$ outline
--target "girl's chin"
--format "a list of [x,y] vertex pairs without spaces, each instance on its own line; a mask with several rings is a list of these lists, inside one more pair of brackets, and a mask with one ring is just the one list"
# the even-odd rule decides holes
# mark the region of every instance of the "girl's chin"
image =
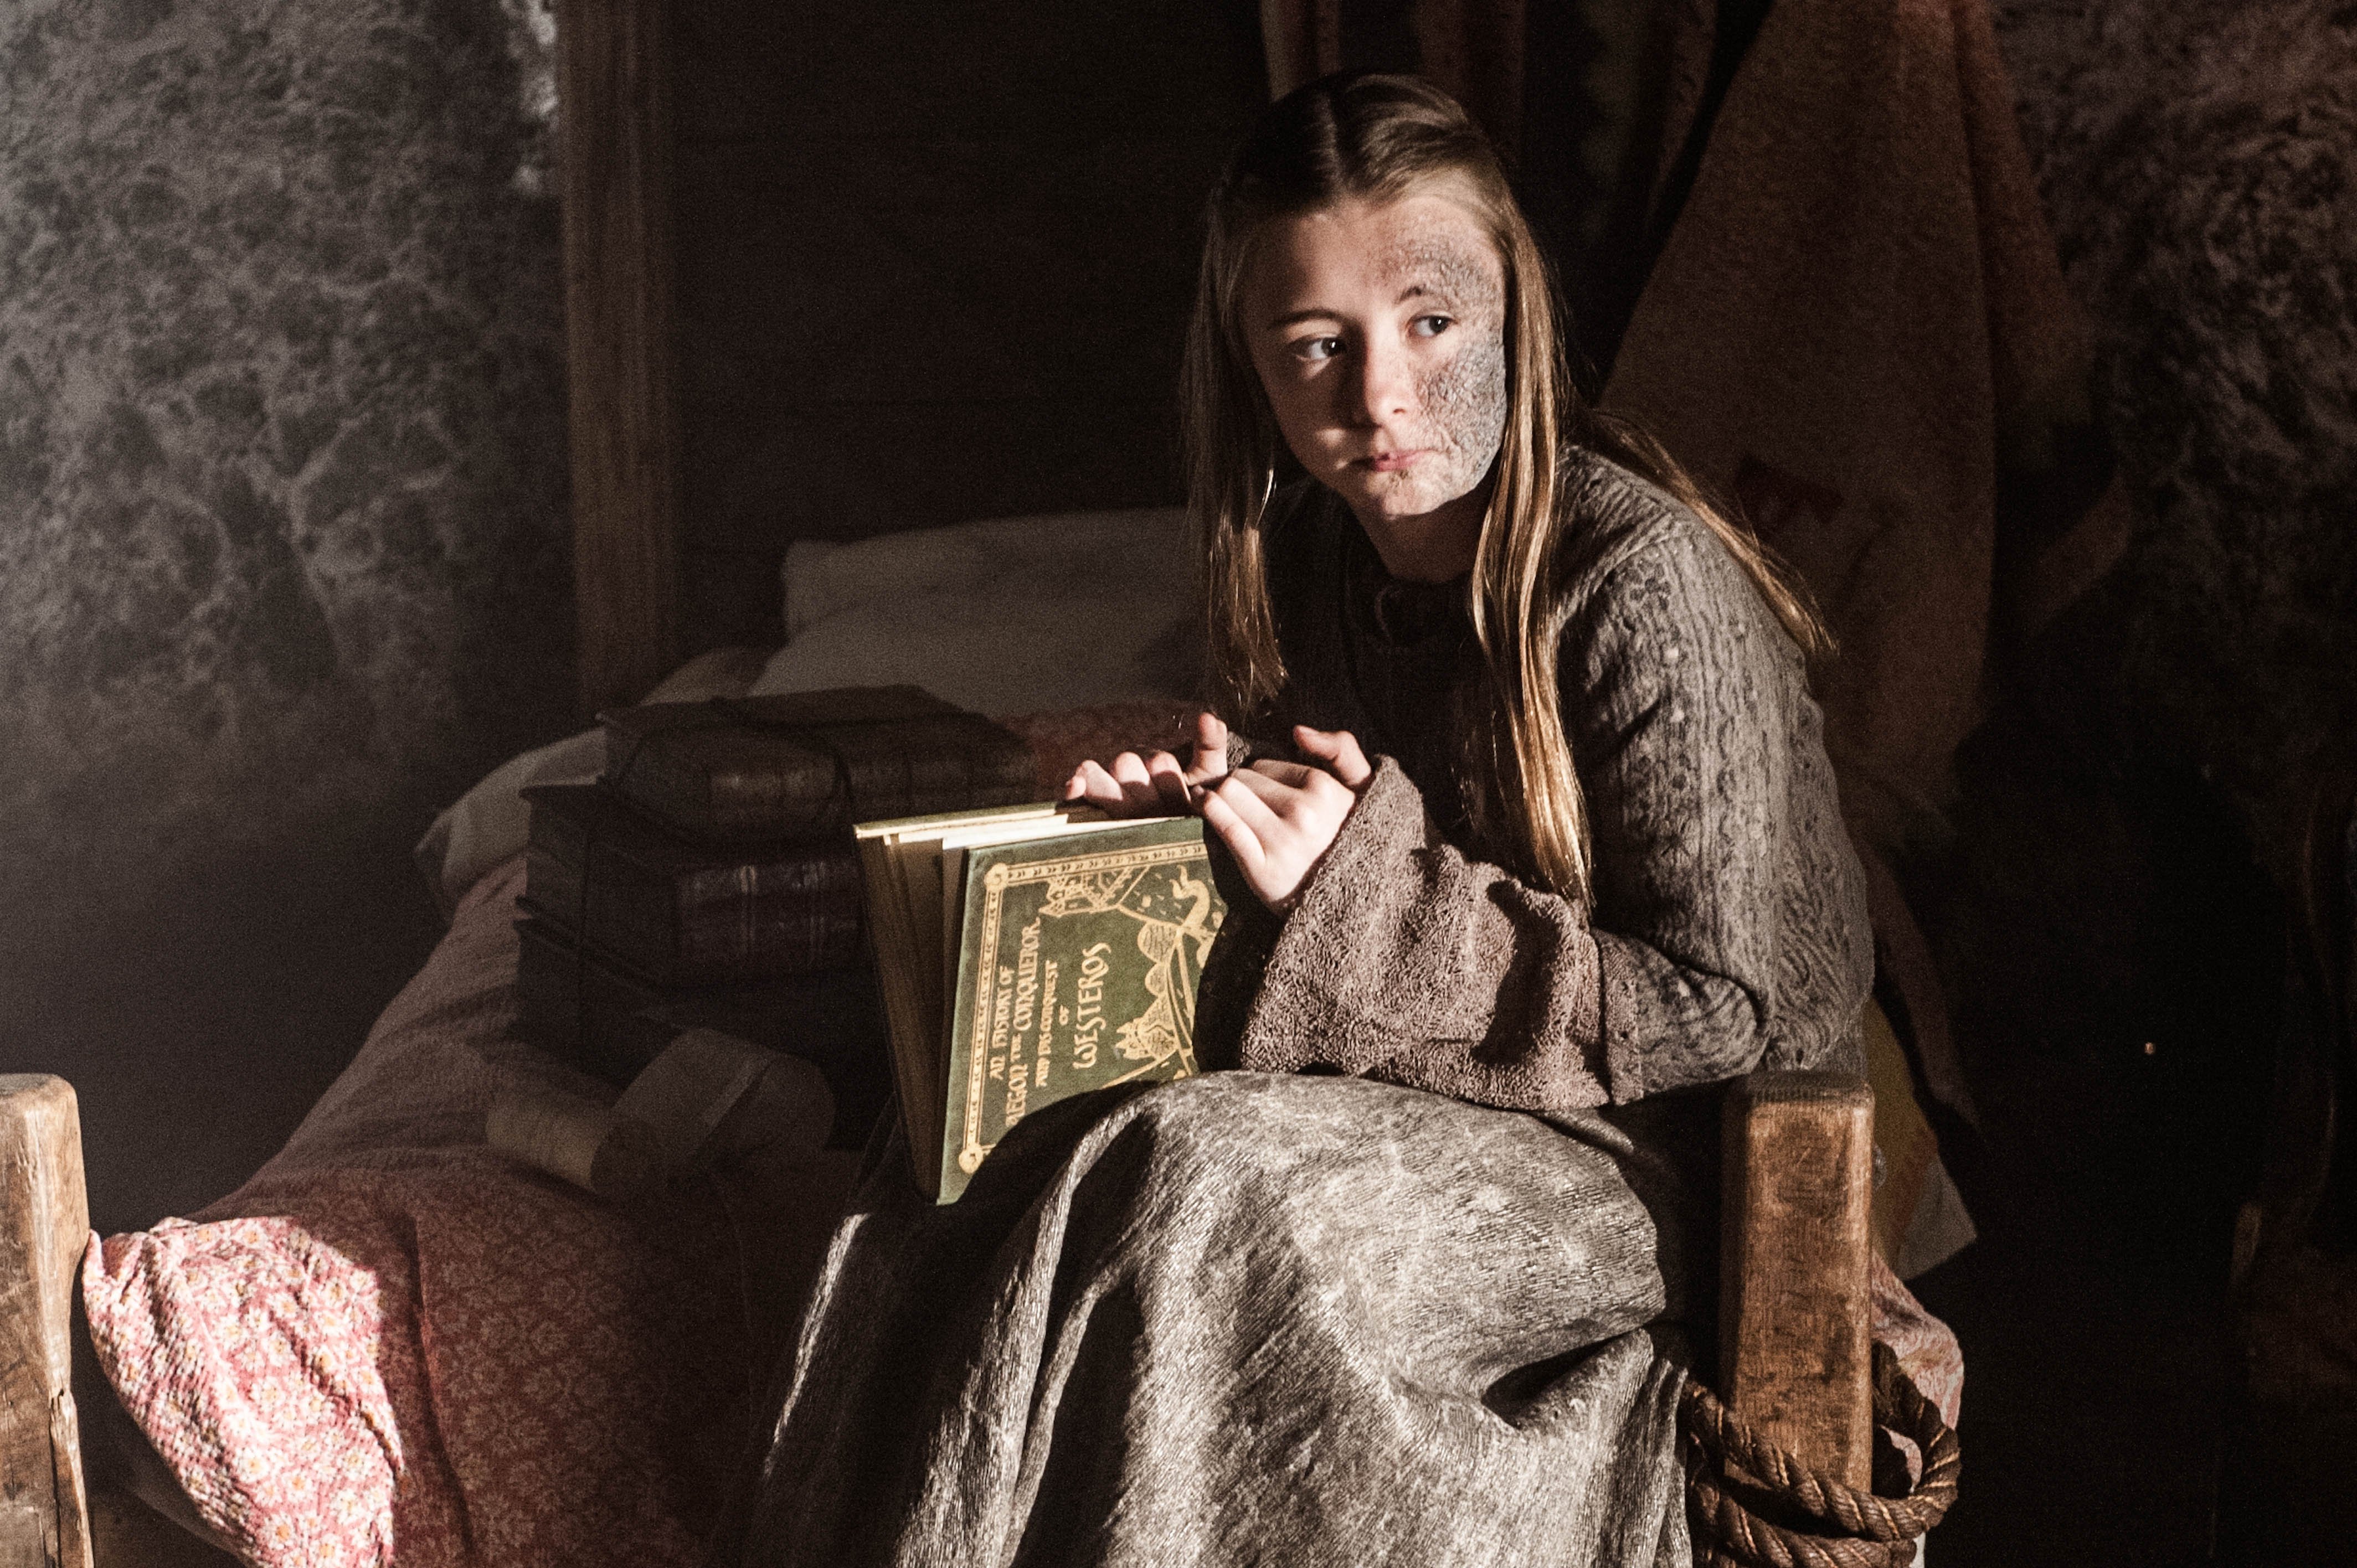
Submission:
[[1405,522],[1440,509],[1457,497],[1436,493],[1440,488],[1421,481],[1421,477],[1406,472],[1372,475],[1362,470],[1354,470],[1329,483],[1361,518],[1379,518],[1391,522]]

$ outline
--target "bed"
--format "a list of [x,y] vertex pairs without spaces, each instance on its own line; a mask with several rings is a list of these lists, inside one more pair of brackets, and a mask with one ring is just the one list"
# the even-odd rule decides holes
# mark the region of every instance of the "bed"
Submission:
[[[55,1079],[0,1080],[0,1297],[10,1476],[37,1462],[44,1481],[15,1526],[55,1562],[77,1563],[75,1541],[147,1539],[114,1561],[290,1563],[688,1563],[752,1448],[745,1427],[780,1321],[754,1322],[746,1301],[790,1302],[850,1173],[845,1155],[813,1160],[791,1201],[757,1222],[772,1247],[757,1293],[728,1217],[691,1205],[649,1220],[505,1159],[484,1145],[485,1108],[499,1093],[539,1087],[610,1101],[616,1090],[508,1036],[514,1014],[522,784],[595,772],[597,736],[587,732],[511,762],[442,816],[420,846],[421,867],[452,910],[451,931],[284,1151],[235,1194],[194,1217],[87,1247],[70,1089]],[[1730,1099],[1724,1359],[1735,1404],[1823,1466],[1863,1476],[1868,1450],[1869,1333],[1911,1352],[1920,1383],[1953,1397],[1952,1343],[1894,1287],[1876,1236],[1875,1146],[1895,1139],[1866,1084],[1813,1075],[1763,1075]],[[955,619],[949,601],[971,602],[976,568],[1030,572],[1024,546],[1086,557],[1089,538],[1132,559],[1185,544],[1176,513],[1149,511],[1006,520],[791,553],[783,649],[716,650],[688,661],[652,695],[679,700],[837,683],[845,666],[949,684],[982,664],[974,641],[1024,631],[1004,617]],[[1057,704],[1007,716],[1039,757],[1043,794],[1075,758],[1175,732],[1186,704],[1147,685],[1184,607],[1126,616],[1132,646]],[[1044,639],[1039,665],[998,660],[993,680],[1037,703],[1060,650]],[[81,1456],[105,1446],[110,1484],[86,1505]],[[127,1471],[145,1443],[164,1463]],[[1051,622],[1065,607],[1032,599]]]
[[[510,762],[436,822],[420,861],[453,920],[451,932],[285,1150],[237,1194],[195,1217],[91,1247],[71,1089],[54,1078],[0,1078],[0,1564],[245,1560],[255,1563],[692,1562],[748,1451],[741,1424],[779,1326],[752,1310],[733,1217],[684,1208],[652,1224],[493,1155],[481,1135],[488,1100],[519,1084],[610,1099],[615,1090],[510,1038],[522,787],[595,771],[595,738],[578,736]],[[1012,721],[1033,742],[1045,790],[1074,757],[1172,736],[1191,675],[1184,526],[1172,510],[1124,508],[964,521],[848,543],[804,538],[785,551],[772,646],[717,645],[686,612],[693,553],[681,520],[685,443],[672,225],[675,104],[663,7],[570,0],[558,31],[581,708],[906,679]],[[1730,1094],[1721,1381],[1734,1409],[1819,1469],[1864,1484],[1872,1449],[1870,1338],[1893,1340],[1953,1413],[1953,1345],[1896,1289],[1877,1242],[1876,1142],[1900,1146],[1904,1066],[1879,1089],[1821,1075],[1767,1075]],[[773,1215],[769,1297],[785,1300],[845,1175],[840,1160],[813,1158],[796,1211]],[[88,1486],[86,1448],[122,1448],[122,1412],[163,1464],[134,1487],[154,1509]],[[77,1341],[104,1346],[105,1378],[76,1355]]]

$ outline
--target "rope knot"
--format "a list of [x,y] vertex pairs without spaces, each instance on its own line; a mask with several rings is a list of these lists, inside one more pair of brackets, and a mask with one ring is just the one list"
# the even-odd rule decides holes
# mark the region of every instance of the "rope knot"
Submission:
[[1680,1401],[1680,1445],[1688,1482],[1688,1506],[1697,1563],[1706,1568],[1910,1568],[1917,1540],[1940,1520],[1954,1499],[1961,1460],[1957,1436],[1908,1377],[1887,1345],[1873,1344],[1874,1420],[1914,1442],[1923,1457],[1920,1478],[1905,1498],[1883,1498],[1811,1469],[1743,1422],[1701,1382],[1689,1379]]

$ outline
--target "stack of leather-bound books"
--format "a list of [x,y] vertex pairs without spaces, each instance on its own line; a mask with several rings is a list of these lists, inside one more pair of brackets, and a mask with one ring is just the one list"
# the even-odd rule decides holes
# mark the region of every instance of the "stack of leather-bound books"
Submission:
[[865,933],[855,822],[1023,802],[1035,792],[1031,752],[1015,734],[912,687],[881,687],[630,708],[602,715],[608,761],[597,783],[532,787],[516,1033],[596,1075],[625,1084],[683,1028],[706,1026],[810,1059],[826,1072],[848,1123],[864,1126],[887,1090],[883,1020]]

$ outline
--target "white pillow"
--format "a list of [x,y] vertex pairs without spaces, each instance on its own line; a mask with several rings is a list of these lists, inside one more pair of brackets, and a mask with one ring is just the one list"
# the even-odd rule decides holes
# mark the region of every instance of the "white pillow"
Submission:
[[589,730],[518,756],[496,768],[435,820],[412,853],[447,920],[479,877],[526,848],[530,809],[519,793],[525,787],[544,783],[584,783],[593,781],[603,769],[606,755],[603,730]]
[[786,641],[751,689],[758,695],[843,686],[913,683],[963,707],[987,714],[1016,714],[1137,699],[1189,697],[1200,684],[1201,657],[1195,594],[1195,554],[1183,509],[1168,508],[1011,518],[898,533],[850,543],[797,542],[790,545],[783,569]]

